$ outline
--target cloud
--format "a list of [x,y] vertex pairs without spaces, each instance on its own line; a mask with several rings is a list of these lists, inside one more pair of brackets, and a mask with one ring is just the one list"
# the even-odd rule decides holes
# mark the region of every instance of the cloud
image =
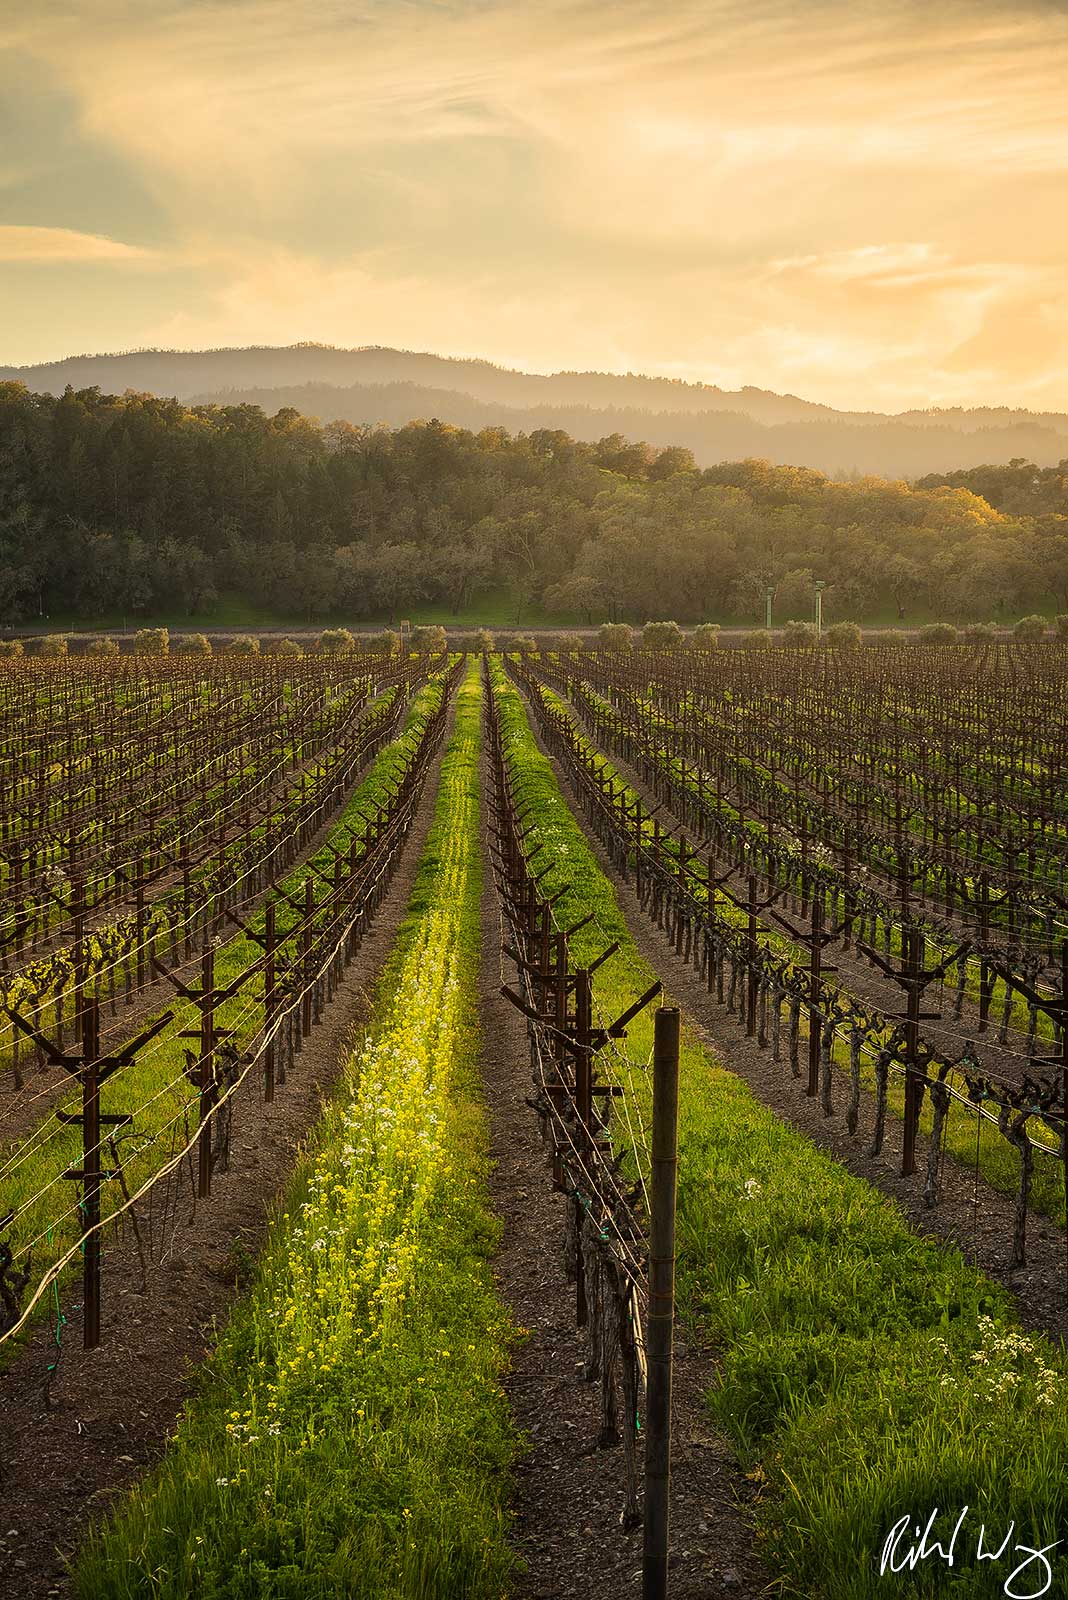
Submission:
[[[1063,194],[1068,162],[1062,86],[1068,79],[1068,16],[1061,7],[1016,0],[805,0],[624,0],[608,10],[597,0],[477,0],[197,0],[44,0],[19,23],[18,42],[74,102],[83,139],[108,146],[164,219],[168,267],[187,273],[184,291],[153,276],[154,306],[140,296],[123,343],[279,341],[396,342],[527,365],[638,369],[802,391],[837,404],[874,407],[1058,393],[1068,409],[1068,365],[1050,298],[1068,250]],[[147,261],[149,253],[104,241],[18,259]],[[3,233],[68,234],[58,229],[0,230],[0,259],[14,259]],[[1013,347],[1013,319],[1029,334]]]
[[97,235],[59,227],[8,225],[0,225],[0,263],[145,263],[155,259],[155,252]]

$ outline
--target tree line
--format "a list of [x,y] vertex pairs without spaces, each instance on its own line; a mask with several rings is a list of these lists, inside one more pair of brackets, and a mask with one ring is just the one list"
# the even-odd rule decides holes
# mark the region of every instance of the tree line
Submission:
[[1042,470],[1021,461],[908,483],[872,478],[837,483],[817,471],[748,460],[699,469],[685,447],[656,448],[615,435],[585,444],[556,429],[512,435],[501,427],[472,432],[430,419],[395,428],[319,422],[286,407],[272,416],[252,405],[193,405],[136,393],[113,397],[91,389],[51,396],[0,383],[0,621],[17,622],[58,611],[90,619],[108,614],[209,613],[221,595],[238,596],[278,614],[307,620],[397,618],[421,603],[438,602],[460,615],[488,590],[509,590],[519,623],[534,605],[587,624],[661,618],[761,622],[767,589],[774,589],[776,622],[811,617],[816,582],[822,582],[827,620],[894,614],[904,622],[921,612],[956,620],[1010,617],[1038,609],[1068,609],[1068,462]]

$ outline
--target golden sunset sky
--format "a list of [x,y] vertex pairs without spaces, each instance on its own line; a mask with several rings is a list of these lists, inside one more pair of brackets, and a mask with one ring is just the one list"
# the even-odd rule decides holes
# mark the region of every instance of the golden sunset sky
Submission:
[[1068,4],[733,0],[580,4],[567,0],[382,0],[79,0],[0,6],[0,363],[25,363],[89,351],[263,343],[381,344],[484,357],[538,372],[570,367],[642,372],[788,391],[838,406],[883,410],[937,404],[1008,404],[1068,410]]

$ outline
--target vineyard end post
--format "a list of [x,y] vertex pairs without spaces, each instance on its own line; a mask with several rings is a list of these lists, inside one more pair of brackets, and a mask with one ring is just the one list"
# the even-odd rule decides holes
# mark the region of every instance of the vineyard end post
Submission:
[[650,1215],[649,1296],[645,1465],[645,1499],[642,1600],[664,1600],[667,1594],[670,1493],[670,1432],[675,1266],[675,1232],[680,1014],[677,1008],[659,1008],[655,1017]]

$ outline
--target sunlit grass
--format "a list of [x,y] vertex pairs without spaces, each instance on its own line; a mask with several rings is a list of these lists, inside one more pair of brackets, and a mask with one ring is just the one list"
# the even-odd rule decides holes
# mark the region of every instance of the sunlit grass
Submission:
[[480,695],[476,668],[463,686],[435,815],[404,923],[380,985],[371,1032],[357,1048],[276,1218],[251,1291],[231,1316],[165,1461],[82,1554],[74,1587],[85,1600],[113,1597],[371,1597],[498,1597],[512,1562],[505,1542],[508,1473],[514,1442],[499,1379],[511,1333],[487,1266],[498,1232],[485,1203],[486,1131],[476,1089],[480,874],[477,767]]
[[[941,1593],[949,1580],[940,1562],[880,1582],[877,1562],[889,1529],[906,1512],[925,1520],[936,1505],[954,1517],[966,1504],[999,1540],[1014,1520],[1019,1541],[1037,1547],[1059,1538],[1068,1517],[1068,1362],[1062,1349],[1020,1333],[1008,1294],[965,1262],[959,1250],[914,1235],[898,1207],[759,1104],[740,1078],[720,1067],[690,1029],[684,1029],[681,1066],[679,1152],[679,1292],[683,1314],[718,1350],[721,1371],[709,1403],[763,1492],[755,1517],[763,1548],[786,1594],[852,1600],[883,1593],[919,1597]],[[600,1012],[608,1022],[647,988],[655,975],[636,950],[610,884],[559,791],[551,765],[536,748],[518,693],[494,667],[505,748],[519,797],[538,825],[525,843],[543,842],[560,869],[545,880],[545,893],[570,883],[555,910],[565,925],[592,909],[596,918],[574,941],[576,962],[588,961],[617,939],[621,952],[599,969],[595,987]],[[652,1020],[648,1011],[633,1024],[614,1074],[632,1097],[635,1116],[648,1118]],[[952,1573],[954,1595],[1000,1596],[1012,1565],[985,1563]],[[1052,1593],[1068,1577],[1062,1559]],[[616,1119],[622,1141],[632,1143],[624,1123]]]

